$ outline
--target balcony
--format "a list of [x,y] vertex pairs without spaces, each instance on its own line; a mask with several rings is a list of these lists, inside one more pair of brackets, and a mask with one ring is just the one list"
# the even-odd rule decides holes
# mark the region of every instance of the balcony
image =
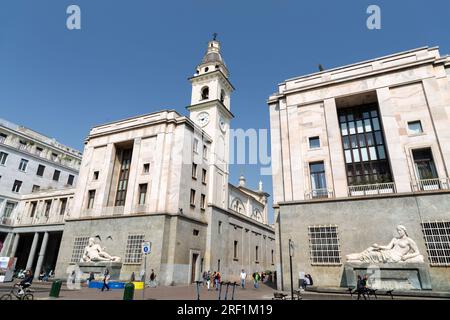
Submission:
[[421,179],[416,181],[412,183],[412,190],[415,192],[436,191],[437,190],[450,190],[450,179],[448,178],[435,178],[433,179]]
[[309,200],[314,199],[334,198],[334,194],[333,190],[323,189],[314,189],[316,190],[309,191],[305,193],[305,199]]
[[9,226],[13,225],[13,219],[10,217],[4,217],[4,216],[0,218],[0,223],[1,225],[5,225]]
[[381,183],[362,185],[349,186],[348,188],[349,194],[350,197],[355,196],[369,196],[376,195],[389,194],[396,193],[396,189],[395,184],[394,182],[388,182],[386,183]]

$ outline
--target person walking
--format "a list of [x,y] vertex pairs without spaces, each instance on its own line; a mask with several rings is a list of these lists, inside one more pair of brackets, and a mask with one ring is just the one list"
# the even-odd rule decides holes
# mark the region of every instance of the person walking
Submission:
[[90,271],[89,276],[87,280],[87,285],[89,288],[90,283],[94,280],[95,280],[95,277],[93,272],[91,272]]
[[207,289],[209,292],[211,283],[211,278],[212,276],[210,271],[208,271],[207,274],[206,285],[207,283]]
[[214,289],[216,286],[216,275],[217,273],[218,272],[214,271],[211,277],[212,285]]
[[246,274],[244,269],[242,269],[240,275],[241,285],[242,289],[245,289],[245,282],[247,275],[248,274]]
[[148,286],[152,287],[156,287],[156,275],[153,268],[152,270],[151,268],[150,281],[150,285]]
[[103,285],[101,291],[103,292],[106,287],[107,291],[110,291],[109,283],[110,277],[109,271],[110,270],[106,269],[104,274],[103,281]]
[[215,276],[214,282],[215,280],[215,284],[216,292],[219,288],[219,286],[221,281],[221,277],[220,272],[217,272]]

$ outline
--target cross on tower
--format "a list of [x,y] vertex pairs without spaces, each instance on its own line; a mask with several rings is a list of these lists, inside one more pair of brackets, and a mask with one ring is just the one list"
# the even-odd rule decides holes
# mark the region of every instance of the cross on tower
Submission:
[[218,35],[215,31],[213,34],[213,40],[216,41],[217,35]]

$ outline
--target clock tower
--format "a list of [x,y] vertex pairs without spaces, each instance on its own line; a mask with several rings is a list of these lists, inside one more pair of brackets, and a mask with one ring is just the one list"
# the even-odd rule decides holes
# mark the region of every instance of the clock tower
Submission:
[[209,41],[206,52],[200,64],[197,66],[195,74],[190,79],[192,86],[191,103],[188,109],[190,112],[190,119],[200,127],[212,138],[212,142],[208,155],[208,202],[216,206],[226,209],[228,208],[228,188],[229,166],[229,157],[230,121],[234,117],[230,110],[230,97],[234,88],[228,78],[229,73],[220,52],[220,44],[216,39],[215,33],[213,40]]

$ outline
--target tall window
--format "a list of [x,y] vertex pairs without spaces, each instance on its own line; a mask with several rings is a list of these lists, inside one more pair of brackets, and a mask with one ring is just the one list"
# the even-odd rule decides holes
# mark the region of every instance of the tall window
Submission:
[[59,170],[55,170],[53,176],[53,180],[55,181],[59,181],[60,175],[61,172]]
[[195,206],[195,201],[196,191],[193,189],[191,189],[190,196],[190,204],[191,206]]
[[9,218],[11,215],[16,205],[16,203],[7,201],[5,207],[4,211],[4,215],[2,215],[6,218]]
[[201,99],[204,100],[209,99],[209,88],[207,87],[203,87],[201,91]]
[[13,186],[12,191],[17,193],[20,192],[21,187],[22,185],[22,181],[16,180],[15,179]]
[[121,152],[120,171],[119,175],[119,179],[116,196],[116,200],[115,205],[118,206],[125,206],[125,201],[128,183],[132,153],[132,149],[122,149]]
[[312,191],[312,198],[328,197],[328,193],[327,189],[324,164],[323,162],[317,162],[309,164],[310,170],[311,187]]
[[127,241],[125,256],[125,260],[124,263],[127,264],[141,264],[142,260],[142,244],[144,241],[144,236],[143,234],[139,234],[137,235],[129,235]]
[[73,185],[74,179],[74,175],[69,174],[67,184],[69,185]]
[[234,241],[233,250],[233,258],[237,260],[238,258],[238,241]]
[[37,171],[37,176],[41,176],[42,177],[44,173],[45,169],[45,166],[43,165],[39,165]]
[[206,169],[202,169],[202,182],[203,184],[207,184],[207,171]]
[[193,152],[198,153],[199,141],[198,139],[194,138],[193,143]]
[[51,204],[52,204],[52,200],[46,200],[45,203],[45,210],[44,214],[46,218],[47,217],[48,218],[50,214]]
[[192,164],[192,177],[193,179],[197,179],[197,164],[193,163]]
[[438,178],[438,176],[434,162],[431,150],[429,147],[424,149],[418,149],[412,151],[415,166],[418,177],[418,179],[422,180],[429,179],[434,179]]
[[377,104],[371,104],[362,106],[340,109],[338,111],[339,120],[342,138],[348,183],[350,186],[357,185],[372,184],[386,182],[392,182],[392,177],[389,163],[387,158],[383,133]]
[[18,170],[21,171],[25,172],[27,168],[28,164],[29,161],[25,159],[21,159]]
[[310,256],[312,265],[341,265],[339,242],[338,234],[337,230],[337,226],[308,226],[309,236]]
[[38,202],[34,201],[30,203],[30,217],[34,217],[36,212],[37,207],[37,203]]
[[88,200],[87,209],[92,209],[94,205],[95,195],[96,191],[94,190],[89,190],[88,193]]
[[66,210],[67,202],[67,198],[61,198],[60,201],[60,208],[59,213],[60,215],[64,215]]
[[8,154],[4,152],[0,152],[0,165],[5,165],[8,155]]
[[203,158],[206,159],[208,158],[208,147],[205,145],[203,145]]
[[148,184],[139,184],[139,205],[144,205],[146,202],[146,197]]
[[255,249],[255,261],[258,262],[259,260],[259,246],[256,246]]
[[425,243],[427,250],[428,255],[431,265],[436,266],[450,266],[450,221],[446,221],[434,222],[428,221],[430,222],[422,222],[422,228],[425,239]]
[[206,208],[206,196],[205,194],[201,194],[200,208],[203,210],[207,209]]

